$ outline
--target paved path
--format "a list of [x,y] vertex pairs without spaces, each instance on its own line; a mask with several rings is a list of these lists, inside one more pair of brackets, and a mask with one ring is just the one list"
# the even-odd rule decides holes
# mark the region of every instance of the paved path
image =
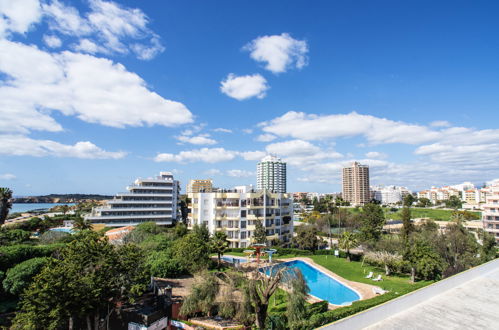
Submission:
[[483,276],[465,283],[404,311],[366,328],[370,330],[387,329],[499,329],[499,268]]

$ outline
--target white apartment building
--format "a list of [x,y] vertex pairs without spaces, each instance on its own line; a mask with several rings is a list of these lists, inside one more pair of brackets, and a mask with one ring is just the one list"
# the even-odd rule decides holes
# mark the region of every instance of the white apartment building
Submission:
[[89,215],[84,218],[94,224],[104,224],[111,227],[134,226],[144,222],[154,221],[159,225],[172,225],[180,216],[178,208],[180,186],[179,188],[179,182],[175,180],[171,172],[161,172],[159,176],[152,178],[143,179],[139,178],[131,185],[126,188],[129,192],[116,194],[112,200],[107,201],[105,206],[95,207]]
[[373,194],[373,198],[379,202],[384,205],[396,204],[403,201],[403,198],[412,192],[405,187],[396,186],[392,185],[393,186],[375,186],[371,188]]
[[440,188],[434,187],[428,190],[424,190],[417,193],[417,195],[418,199],[423,198],[427,198],[434,204],[438,202],[439,201],[447,200],[452,196],[456,196],[460,198],[461,198],[461,192],[457,189],[453,188],[449,186],[445,186]]
[[193,193],[187,194],[191,202],[188,218],[188,225],[190,229],[195,224],[201,225],[205,223],[212,235],[215,231],[225,231],[232,248],[245,248],[251,246],[256,221],[261,221],[266,230],[268,243],[277,240],[285,243],[290,242],[293,234],[293,201],[291,195],[263,190],[254,191],[251,186],[239,186],[229,190],[221,190],[209,193]]
[[499,243],[499,185],[495,185],[488,188],[490,192],[487,196],[485,204],[483,206],[482,218],[484,230],[494,235],[497,243]]
[[286,184],[287,180],[286,165],[281,159],[270,155],[263,158],[257,165],[257,189],[262,190],[264,189],[272,192],[281,193],[286,193],[287,188]]
[[368,165],[362,165],[357,162],[353,162],[351,167],[347,167],[343,168],[342,173],[342,198],[347,201],[354,205],[363,205],[369,202],[371,198],[369,180],[369,169]]

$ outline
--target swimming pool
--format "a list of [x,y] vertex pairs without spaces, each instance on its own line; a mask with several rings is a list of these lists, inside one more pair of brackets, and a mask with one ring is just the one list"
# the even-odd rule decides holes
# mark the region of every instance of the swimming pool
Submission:
[[[331,304],[338,305],[348,304],[355,301],[360,300],[360,295],[356,292],[333,278],[307,263],[299,260],[286,262],[273,266],[275,272],[278,268],[286,267],[290,270],[299,269],[303,275],[310,290],[309,294],[323,300],[329,301]],[[270,267],[261,268],[267,275],[270,274]]]
[[222,256],[221,259],[222,260],[226,262],[233,263],[237,263],[235,262],[241,263],[245,263],[248,261],[244,258],[240,258],[228,256]]

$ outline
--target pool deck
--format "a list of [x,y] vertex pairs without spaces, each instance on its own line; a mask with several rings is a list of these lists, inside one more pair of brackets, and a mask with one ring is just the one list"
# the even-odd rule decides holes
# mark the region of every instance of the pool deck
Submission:
[[[311,258],[303,257],[296,257],[292,258],[280,258],[278,262],[286,262],[298,260],[305,262],[314,267],[333,278],[342,284],[353,290],[360,295],[361,299],[359,300],[365,300],[370,299],[377,296],[373,291],[374,288],[379,288],[375,285],[371,285],[363,283],[352,281],[347,280],[324,267],[314,262]],[[308,302],[313,303],[323,300],[309,295]],[[344,306],[339,305],[329,304],[329,309],[334,309],[339,308]],[[236,258],[247,259],[244,257],[234,256],[230,255],[225,255],[223,256]],[[251,262],[243,264],[245,265],[250,265],[254,264],[254,260]],[[266,262],[262,262],[261,265],[263,267],[269,264]]]

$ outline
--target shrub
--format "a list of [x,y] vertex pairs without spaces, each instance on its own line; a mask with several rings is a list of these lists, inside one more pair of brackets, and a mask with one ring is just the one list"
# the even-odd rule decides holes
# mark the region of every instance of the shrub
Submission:
[[43,244],[49,244],[63,242],[68,237],[72,235],[68,233],[60,231],[49,230],[42,234],[39,238],[40,243]]
[[55,252],[64,246],[64,244],[53,244],[49,245],[42,246],[20,245],[16,245],[6,246],[0,247],[0,270],[6,271],[8,269],[26,260],[36,257],[46,257],[50,256]]
[[183,266],[181,262],[176,259],[172,258],[170,254],[166,251],[153,251],[147,258],[146,263],[146,267],[149,269],[151,276],[162,277],[173,277],[187,273],[187,270]]
[[20,295],[31,283],[34,276],[38,274],[41,270],[48,262],[49,258],[43,257],[41,258],[34,258],[24,261],[9,269],[6,274],[5,278],[3,281],[3,286],[6,291],[14,295]]

